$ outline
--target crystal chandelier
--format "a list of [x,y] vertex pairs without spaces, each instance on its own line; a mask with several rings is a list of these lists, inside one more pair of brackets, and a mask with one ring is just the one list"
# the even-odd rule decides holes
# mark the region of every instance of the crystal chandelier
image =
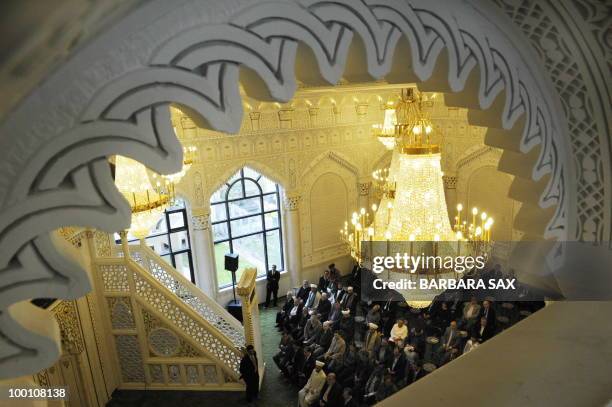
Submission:
[[170,204],[174,204],[176,197],[175,190],[176,192],[176,185],[182,180],[194,163],[196,159],[198,150],[196,146],[187,146],[183,148],[183,164],[180,171],[169,175],[161,175],[154,172],[149,172],[149,177],[151,178],[153,186],[158,193],[170,195],[171,199]]
[[160,191],[160,189],[154,187],[151,183],[145,166],[138,162],[129,158],[121,156],[116,156],[115,161],[115,183],[118,189],[128,201],[130,205],[132,213],[131,224],[129,229],[130,233],[139,239],[144,239],[162,214],[165,208],[171,202],[171,195]]
[[[434,255],[485,254],[490,250],[490,231],[494,220],[473,207],[471,220],[463,215],[463,205],[459,203],[453,225],[449,219],[442,178],[440,146],[432,143],[433,125],[421,110],[421,99],[414,88],[402,90],[398,103],[385,105],[384,124],[373,126],[373,134],[388,149],[393,151],[390,167],[376,170],[372,173],[376,193],[380,199],[379,205],[372,205],[371,212],[365,208],[353,213],[350,221],[345,222],[344,227],[340,232],[342,240],[348,245],[352,257],[360,264],[367,267],[367,253],[362,253],[364,242],[371,248],[373,241],[386,242],[388,255],[390,242],[408,242],[411,253],[429,253]],[[436,292],[424,292],[421,298],[415,298],[415,291],[401,292],[411,306],[421,308],[429,305]],[[435,270],[418,270],[417,274],[433,274],[437,277],[458,278],[455,272],[440,268]],[[389,276],[390,280],[404,278],[406,274],[393,272]]]

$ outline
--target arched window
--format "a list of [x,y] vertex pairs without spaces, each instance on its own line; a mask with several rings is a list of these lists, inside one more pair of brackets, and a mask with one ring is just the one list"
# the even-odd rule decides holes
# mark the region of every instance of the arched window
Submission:
[[[231,273],[224,269],[224,254],[231,252],[239,254],[240,258],[240,264],[239,271],[245,268],[256,267],[259,276],[265,275],[272,265],[276,265],[278,270],[284,270],[279,186],[269,179],[248,167],[244,167],[235,174],[218,190],[211,196],[211,220],[214,242],[217,275],[219,287],[224,287],[231,284]],[[237,279],[241,276],[238,272]]]
[[[166,209],[164,213],[153,227],[145,240],[146,244],[153,250],[163,259],[177,270],[186,278],[190,280],[195,284],[195,280],[187,219],[187,213],[185,203],[182,199],[177,199],[173,205]],[[139,240],[128,233],[128,243],[137,243]],[[121,242],[118,234],[114,235],[118,244]]]

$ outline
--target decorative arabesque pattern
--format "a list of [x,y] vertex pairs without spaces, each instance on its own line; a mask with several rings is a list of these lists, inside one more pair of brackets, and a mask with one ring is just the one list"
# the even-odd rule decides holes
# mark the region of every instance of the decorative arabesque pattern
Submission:
[[111,297],[107,298],[111,321],[111,325],[113,329],[135,329],[135,323],[130,301],[128,297]]
[[143,383],[145,378],[142,356],[136,335],[117,335],[115,338],[115,342],[121,369],[122,381],[126,383]]
[[203,295],[199,289],[195,288],[191,282],[184,279],[177,271],[170,267],[167,263],[148,248],[137,247],[133,247],[130,252],[132,257],[138,256],[138,263],[171,292],[175,294],[178,298],[206,320],[212,326],[227,337],[237,347],[243,347],[245,342],[244,335],[244,331],[240,323],[236,320],[214,301]]
[[129,292],[128,272],[127,267],[122,264],[103,264],[98,266],[98,270],[101,274],[105,291],[112,292]]
[[171,321],[172,325],[179,329],[197,343],[209,353],[233,370],[237,375],[240,358],[240,354],[236,348],[229,347],[209,332],[198,322],[185,313],[173,302],[159,291],[155,289],[139,275],[135,274],[134,276],[136,292],[135,294],[142,298],[144,302],[153,308],[159,313],[166,316]]
[[[572,146],[572,153],[577,171],[577,213],[576,224],[577,238],[584,241],[600,241],[608,239],[604,236],[606,200],[603,152],[599,138],[603,130],[598,128],[593,109],[596,105],[591,99],[593,94],[588,91],[584,76],[578,64],[579,55],[572,51],[569,41],[574,41],[569,29],[563,27],[558,20],[553,18],[549,4],[532,0],[493,0],[504,11],[523,32],[539,55],[558,93],[567,118]],[[598,24],[604,19],[603,7],[591,5],[594,1],[580,0],[575,3],[582,5],[578,10],[594,11],[589,17]],[[609,50],[602,55],[612,55]],[[601,46],[607,42],[601,41]]]
[[[231,13],[223,24],[206,22],[172,36],[164,44],[149,44],[154,51],[145,66],[133,67],[103,84],[59,105],[62,113],[54,107],[23,137],[13,137],[2,154],[0,184],[2,211],[0,226],[0,274],[13,272],[14,266],[28,268],[30,277],[16,288],[6,290],[4,308],[23,299],[19,293],[27,291],[30,297],[54,296],[61,299],[83,295],[90,289],[82,271],[77,269],[66,259],[57,259],[57,252],[48,240],[48,233],[73,221],[108,231],[124,230],[129,223],[130,209],[114,185],[106,156],[128,152],[158,173],[171,173],[180,170],[181,147],[170,125],[169,101],[188,107],[196,120],[218,131],[233,133],[239,129],[243,111],[239,88],[240,72],[245,72],[243,84],[246,93],[262,100],[289,101],[297,87],[296,70],[301,81],[338,83],[343,74],[347,79],[397,77],[404,81],[413,73],[420,82],[431,78],[441,53],[447,50],[448,85],[452,91],[462,91],[473,70],[479,68],[478,104],[486,110],[504,90],[501,124],[510,129],[522,116],[526,120],[520,147],[523,152],[540,146],[540,155],[532,172],[534,180],[550,174],[550,179],[539,205],[557,208],[544,233],[548,237],[563,237],[566,231],[567,204],[565,178],[570,176],[559,156],[564,147],[558,136],[561,126],[552,102],[553,97],[540,87],[542,73],[527,63],[496,24],[490,24],[474,11],[474,3],[461,1],[323,0],[260,2]],[[43,355],[54,354],[51,338],[34,352],[25,346],[3,362],[1,372],[32,373],[43,367]],[[16,323],[8,317],[1,322],[0,346],[24,343],[11,327]],[[346,64],[355,36],[359,36],[365,56],[364,63]],[[300,43],[311,50],[317,69],[297,50]],[[113,282],[116,292],[124,288],[107,274],[104,284]],[[13,280],[3,279],[1,289]],[[61,126],[67,122],[74,123],[70,129]],[[399,49],[398,64],[392,60]]]
[[162,369],[162,365],[156,364],[150,364],[149,367],[149,374],[151,378],[152,383],[163,383],[164,381]]
[[151,350],[155,355],[163,357],[170,357],[176,355],[180,349],[180,340],[173,332],[165,328],[155,328],[148,334],[148,342]]

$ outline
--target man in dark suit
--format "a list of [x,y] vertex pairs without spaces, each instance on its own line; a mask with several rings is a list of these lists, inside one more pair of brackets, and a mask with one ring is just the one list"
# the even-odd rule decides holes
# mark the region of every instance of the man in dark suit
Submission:
[[354,315],[355,313],[356,306],[358,302],[358,299],[356,294],[355,294],[352,286],[347,287],[347,293],[343,298],[341,302],[341,303],[343,310],[347,310],[351,311],[351,314]]
[[273,298],[273,306],[275,307],[277,306],[277,302],[279,286],[280,277],[281,277],[280,273],[277,269],[276,265],[272,265],[272,269],[267,272],[267,290],[265,306],[267,309],[269,306],[271,295]]
[[406,359],[403,350],[396,346],[393,351],[393,358],[388,366],[388,372],[393,376],[393,382],[397,385],[403,382],[405,376],[406,370]]
[[248,345],[245,350],[243,357],[241,360],[239,370],[241,375],[240,378],[243,379],[246,385],[246,398],[248,405],[251,405],[253,401],[257,399],[259,390],[259,384],[258,361],[253,345]]
[[343,390],[341,385],[337,383],[335,373],[329,373],[326,378],[326,382],[322,389],[320,394],[319,405],[321,407],[342,407],[343,403],[343,398],[342,396]]
[[480,323],[473,327],[472,336],[478,339],[478,342],[481,343],[491,338],[494,334],[493,330],[487,322],[487,318],[483,316],[480,319]]
[[481,309],[480,310],[479,318],[485,317],[487,321],[487,324],[491,330],[495,331],[496,319],[496,314],[494,309],[490,301],[486,300],[485,300]]
[[422,365],[422,361],[419,360],[415,365],[409,365],[410,367],[407,373],[407,384],[409,384],[413,383],[426,375],[426,373],[423,368]]
[[305,385],[312,372],[315,367],[316,360],[312,352],[312,347],[305,347],[303,351],[303,358],[300,362],[295,364],[295,374],[293,378],[294,382],[301,388]]
[[308,280],[304,280],[302,285],[299,289],[296,295],[297,298],[301,298],[305,303],[310,293],[310,284]]
[[321,294],[321,298],[318,305],[316,309],[316,313],[320,315],[320,319],[321,321],[325,321],[327,320],[330,313],[332,304],[328,298],[327,292],[326,294],[325,292]]
[[288,316],[290,312],[294,305],[294,296],[292,291],[288,291],[290,292],[287,292],[286,301],[284,305],[281,310],[277,313],[276,318],[276,326],[278,327],[282,327],[283,323],[283,322]]
[[358,405],[357,401],[353,396],[353,392],[351,388],[349,387],[345,387],[342,394],[343,402],[342,406],[345,407],[358,407]]

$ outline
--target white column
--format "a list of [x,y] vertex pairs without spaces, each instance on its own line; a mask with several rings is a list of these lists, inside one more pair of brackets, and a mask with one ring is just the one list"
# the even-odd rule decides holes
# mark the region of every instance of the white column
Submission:
[[286,193],[284,199],[284,214],[286,231],[285,236],[286,255],[285,262],[290,274],[291,287],[300,287],[302,279],[301,242],[299,212],[299,207],[300,195]]
[[215,267],[214,248],[211,228],[210,227],[210,213],[200,209],[192,209],[193,248],[192,252],[194,256],[194,272],[197,286],[201,289],[210,297],[215,299],[217,292],[217,279]]

